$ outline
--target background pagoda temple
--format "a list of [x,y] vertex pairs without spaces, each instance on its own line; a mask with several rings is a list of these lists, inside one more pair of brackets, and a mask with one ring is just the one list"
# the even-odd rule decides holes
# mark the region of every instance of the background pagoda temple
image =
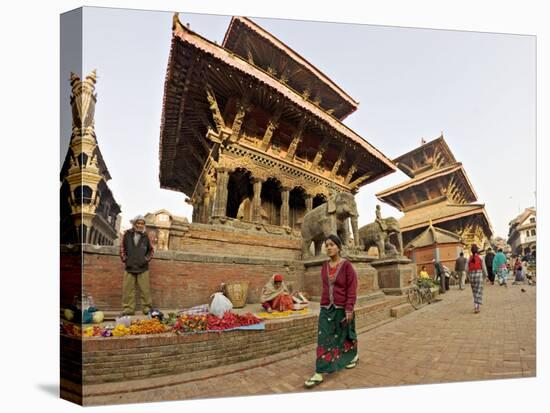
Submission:
[[183,192],[193,207],[192,223],[229,223],[243,221],[255,223],[257,227],[282,226],[290,233],[298,230],[303,214],[325,201],[334,191],[356,193],[360,187],[396,170],[392,162],[376,149],[342,123],[343,119],[357,108],[358,104],[327,77],[287,46],[247,18],[233,17],[221,46],[202,37],[181,24],[176,13],[174,17],[172,42],[165,84],[160,144],[160,183],[162,188]]
[[405,214],[399,221],[403,236],[403,241],[406,245],[420,234],[430,225],[430,221],[439,228],[452,232],[460,236],[467,250],[473,242],[483,249],[488,244],[493,231],[483,204],[476,203],[477,196],[461,163],[456,160],[442,136],[394,159],[394,164],[412,179],[403,183],[376,194],[378,199],[397,208]]
[[66,157],[60,174],[61,184],[60,194],[61,244],[80,244],[114,245],[117,239],[121,221],[119,215],[121,210],[107,184],[111,178],[97,142],[94,123],[95,106],[97,97],[95,93],[96,74],[95,70],[82,81],[74,72],[71,76],[72,95],[70,100],[72,109],[72,132]]

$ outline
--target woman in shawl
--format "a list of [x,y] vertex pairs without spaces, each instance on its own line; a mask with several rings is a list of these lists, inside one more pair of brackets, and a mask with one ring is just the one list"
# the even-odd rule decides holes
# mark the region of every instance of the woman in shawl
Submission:
[[274,274],[262,289],[260,301],[264,309],[269,313],[273,311],[283,311],[292,310],[293,300],[281,274]]
[[326,252],[330,259],[323,264],[321,272],[322,285],[321,306],[318,324],[318,344],[316,354],[316,367],[315,374],[304,383],[305,387],[310,388],[321,383],[323,379],[323,373],[330,373],[345,368],[349,369],[355,367],[358,361],[357,344],[357,338],[355,327],[354,307],[356,302],[357,275],[351,263],[339,255],[342,248],[342,242],[337,235],[329,235],[325,241]]
[[519,256],[518,256],[514,264],[514,272],[515,278],[514,282],[519,282],[523,281],[522,270],[522,263],[520,260]]
[[480,257],[478,248],[476,244],[472,244],[471,249],[471,256],[468,261],[468,277],[471,285],[474,303],[474,313],[479,313],[482,302],[483,294],[483,281],[487,276],[487,272],[484,260]]
[[493,272],[497,275],[498,281],[500,286],[504,285],[507,287],[506,281],[508,273],[507,266],[507,260],[501,248],[499,248],[498,251],[493,260]]

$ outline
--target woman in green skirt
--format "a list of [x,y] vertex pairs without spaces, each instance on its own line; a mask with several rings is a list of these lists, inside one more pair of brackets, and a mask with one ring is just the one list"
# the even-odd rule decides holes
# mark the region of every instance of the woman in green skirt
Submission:
[[357,337],[355,329],[354,306],[356,301],[357,275],[351,263],[340,256],[342,242],[337,235],[329,235],[325,241],[326,252],[330,259],[323,264],[321,274],[323,289],[320,304],[321,306],[318,325],[318,343],[316,355],[316,365],[315,374],[303,384],[308,388],[314,387],[323,381],[323,373],[330,373],[345,368],[354,368],[358,362],[357,343]]

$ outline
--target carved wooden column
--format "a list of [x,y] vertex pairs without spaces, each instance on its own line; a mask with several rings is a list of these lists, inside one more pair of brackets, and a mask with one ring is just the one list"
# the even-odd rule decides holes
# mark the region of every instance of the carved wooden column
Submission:
[[309,194],[307,194],[306,197],[305,201],[306,205],[306,213],[312,210],[313,201],[313,197]]
[[253,180],[253,194],[252,212],[253,214],[252,219],[254,222],[261,223],[261,191],[264,180],[260,178],[254,177]]
[[229,170],[223,167],[215,169],[217,173],[216,186],[216,191],[215,195],[213,217],[226,217],[226,212],[228,193]]
[[289,188],[287,188],[283,187],[282,190],[281,195],[282,201],[280,215],[280,225],[288,227],[289,225],[289,192],[290,192]]

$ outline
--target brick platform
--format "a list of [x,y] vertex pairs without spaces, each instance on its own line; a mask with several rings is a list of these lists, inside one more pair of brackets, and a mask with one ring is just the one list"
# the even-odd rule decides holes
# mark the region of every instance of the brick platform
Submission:
[[[183,335],[177,335],[170,333],[147,336],[135,336],[104,338],[91,337],[82,339],[65,336],[61,336],[61,344],[65,351],[61,356],[62,376],[64,384],[62,391],[73,397],[78,396],[81,382],[87,385],[175,375],[251,360],[261,364],[263,359],[274,354],[304,347],[316,343],[318,311],[312,314],[280,320],[267,320],[265,331],[235,331],[223,333],[210,333]],[[359,332],[391,321],[390,310],[406,301],[406,297],[374,298],[371,302],[356,308],[356,325]],[[83,377],[79,377],[75,370],[79,363],[65,357],[76,356],[81,348]]]
[[[359,335],[359,364],[352,370],[344,370],[327,376],[324,382],[313,391],[494,379],[532,377],[536,376],[536,338],[535,333],[536,287],[512,286],[508,288],[486,285],[481,314],[473,314],[471,290],[459,291],[454,287],[444,295],[440,303],[426,306],[408,315]],[[298,349],[254,360],[175,376],[110,384],[89,385],[85,387],[85,405],[95,405],[215,397],[224,397],[299,392],[304,392],[303,381],[313,373],[315,344]]]

